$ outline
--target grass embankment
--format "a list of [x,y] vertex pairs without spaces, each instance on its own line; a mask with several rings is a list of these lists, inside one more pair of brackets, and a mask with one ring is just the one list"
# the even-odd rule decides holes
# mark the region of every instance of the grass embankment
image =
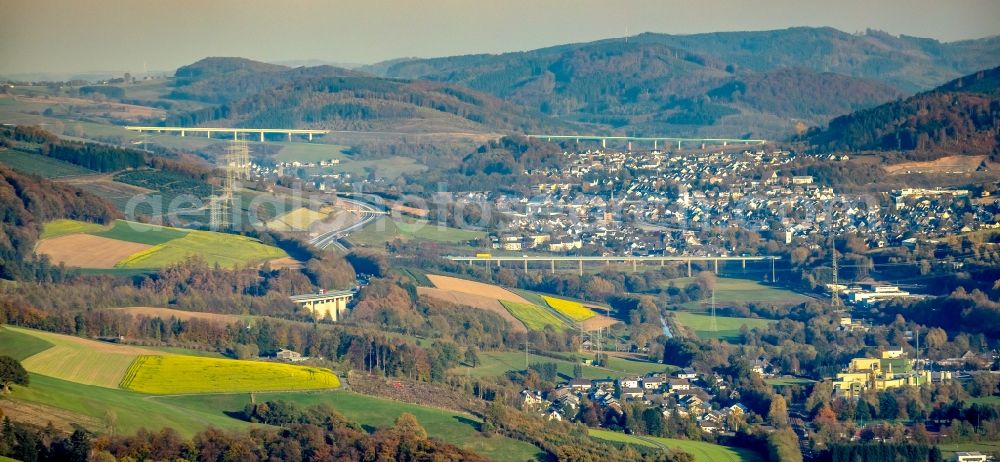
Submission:
[[121,381],[120,387],[127,390],[151,394],[214,393],[295,390],[329,389],[340,387],[340,381],[334,373],[327,369],[268,362],[246,361],[175,355],[161,356],[140,356],[130,366]]
[[403,241],[418,240],[450,244],[461,243],[483,237],[485,233],[480,231],[461,229],[438,225],[431,222],[411,218],[393,217],[380,217],[362,228],[352,233],[348,239],[352,242],[360,245],[377,246],[398,239]]
[[95,174],[96,172],[77,165],[55,159],[37,154],[28,153],[11,149],[0,149],[0,162],[20,172],[45,178],[57,178],[70,176],[89,175]]
[[590,437],[606,440],[654,448],[664,448],[677,449],[692,454],[696,462],[760,462],[764,460],[760,454],[746,449],[723,446],[706,442],[646,436],[628,435],[622,433],[598,429],[588,429]]
[[775,322],[774,320],[755,318],[716,316],[716,325],[717,329],[713,330],[711,324],[712,316],[708,314],[694,313],[681,311],[674,314],[678,323],[694,331],[699,338],[708,339],[712,338],[719,339],[735,339],[739,337],[740,333],[740,328],[745,324],[749,329],[766,327],[769,324]]
[[77,233],[84,233],[95,234],[105,230],[107,228],[99,224],[80,221],[67,219],[59,219],[45,224],[40,239],[52,238]]

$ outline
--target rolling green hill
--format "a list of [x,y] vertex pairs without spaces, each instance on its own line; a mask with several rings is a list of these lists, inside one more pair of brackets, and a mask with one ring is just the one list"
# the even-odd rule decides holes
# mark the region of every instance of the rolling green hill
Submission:
[[[487,435],[479,431],[480,420],[471,415],[432,407],[398,402],[344,391],[306,391],[270,393],[195,393],[176,396],[154,396],[118,389],[77,383],[32,372],[29,386],[15,386],[13,392],[5,398],[41,407],[32,409],[51,410],[49,418],[65,425],[76,422],[91,431],[102,432],[133,433],[141,428],[154,431],[166,426],[173,427],[183,436],[189,437],[208,426],[224,429],[243,429],[249,427],[249,423],[237,418],[250,401],[285,400],[305,407],[326,402],[351,421],[372,428],[390,425],[401,413],[408,412],[416,416],[431,436],[500,461],[520,461],[533,459],[541,452],[533,445],[501,436]],[[0,354],[24,358],[47,350],[52,344],[33,334],[39,331],[0,327]],[[87,349],[90,342],[79,338],[38,332],[42,336],[59,338],[58,343],[65,348]],[[199,358],[171,355],[170,358],[181,358],[198,363],[209,361],[294,367],[286,364]],[[189,372],[180,376],[190,380],[197,379],[197,373]],[[107,344],[101,348],[129,348]],[[82,351],[88,355],[96,352]]]

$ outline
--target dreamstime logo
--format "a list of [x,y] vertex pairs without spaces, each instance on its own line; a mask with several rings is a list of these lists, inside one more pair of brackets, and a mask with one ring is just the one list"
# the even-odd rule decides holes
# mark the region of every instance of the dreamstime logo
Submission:
[[[619,226],[650,230],[675,230],[704,231],[717,226],[747,228],[767,221],[784,223],[807,222],[814,223],[818,232],[829,233],[833,224],[851,216],[856,217],[880,210],[882,203],[877,194],[862,194],[855,196],[835,195],[824,198],[773,198],[754,208],[750,208],[747,201],[726,204],[715,199],[702,199],[688,202],[664,201],[653,205],[621,199],[611,200],[593,195],[574,193],[569,200],[557,200],[555,194],[540,194],[524,197],[484,192],[450,192],[446,182],[439,182],[434,193],[426,197],[408,195],[405,199],[385,200],[380,196],[365,192],[360,184],[355,184],[350,191],[306,191],[300,188],[284,188],[271,192],[247,191],[236,185],[234,194],[203,197],[188,193],[171,196],[160,194],[141,194],[130,197],[123,210],[127,219],[161,225],[215,230],[255,228],[264,229],[307,231],[312,235],[355,232],[363,225],[373,232],[386,232],[391,226],[405,234],[444,233],[453,228],[478,231],[495,230],[502,234],[570,230],[574,233],[587,228]],[[308,213],[292,213],[304,209],[329,212],[320,220],[308,220]],[[148,227],[135,226],[136,231],[147,231]]]

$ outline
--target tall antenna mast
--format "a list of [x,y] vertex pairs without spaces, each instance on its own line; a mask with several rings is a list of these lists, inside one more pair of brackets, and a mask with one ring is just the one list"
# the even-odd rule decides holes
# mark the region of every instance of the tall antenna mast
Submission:
[[833,306],[837,307],[841,306],[841,300],[839,296],[839,269],[837,252],[834,239],[831,237],[830,241],[831,243],[832,265],[832,276],[833,284],[831,292],[831,302]]
[[716,315],[716,304],[715,293],[716,291],[713,285],[711,295],[711,326],[710,324],[711,331],[716,332],[718,331]]

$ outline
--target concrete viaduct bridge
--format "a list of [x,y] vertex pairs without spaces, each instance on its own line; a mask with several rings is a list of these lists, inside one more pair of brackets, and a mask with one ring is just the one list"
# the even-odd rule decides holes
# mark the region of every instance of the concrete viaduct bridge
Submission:
[[628,149],[631,150],[632,146],[632,142],[651,143],[654,149],[658,148],[660,142],[666,144],[676,142],[678,150],[682,148],[682,143],[701,145],[718,145],[727,146],[728,144],[747,145],[764,145],[768,140],[760,139],[709,138],[652,137],[615,136],[597,135],[561,135],[531,134],[526,136],[530,138],[543,139],[548,141],[573,140],[578,143],[581,141],[600,141],[603,148],[607,148],[607,140],[628,142]]
[[273,134],[275,133],[287,135],[288,141],[292,141],[292,135],[306,135],[311,142],[314,136],[329,134],[331,130],[293,129],[249,128],[200,127],[168,127],[146,126],[125,126],[125,130],[134,131],[141,133],[146,132],[169,133],[179,133],[182,137],[189,133],[204,133],[206,137],[211,138],[213,133],[233,133],[233,139],[237,139],[239,133],[246,133],[259,134],[260,143],[265,141],[265,134]]
[[501,267],[501,262],[521,262],[525,271],[528,271],[528,262],[549,262],[552,274],[556,271],[556,262],[577,262],[579,274],[583,276],[584,262],[602,262],[609,266],[612,262],[631,263],[633,271],[637,271],[639,264],[659,262],[660,266],[665,266],[667,262],[687,263],[688,278],[692,276],[692,262],[712,262],[716,275],[719,271],[719,261],[728,262],[739,261],[745,270],[747,261],[771,261],[772,281],[775,280],[775,261],[781,258],[776,256],[627,256],[497,256],[447,256],[446,259],[457,262],[468,262],[469,266],[479,261],[488,263],[495,262],[497,267]]
[[335,322],[339,321],[347,309],[347,304],[356,294],[356,290],[342,290],[308,294],[296,295],[288,298],[293,302],[309,310],[317,320],[322,320],[328,315]]

